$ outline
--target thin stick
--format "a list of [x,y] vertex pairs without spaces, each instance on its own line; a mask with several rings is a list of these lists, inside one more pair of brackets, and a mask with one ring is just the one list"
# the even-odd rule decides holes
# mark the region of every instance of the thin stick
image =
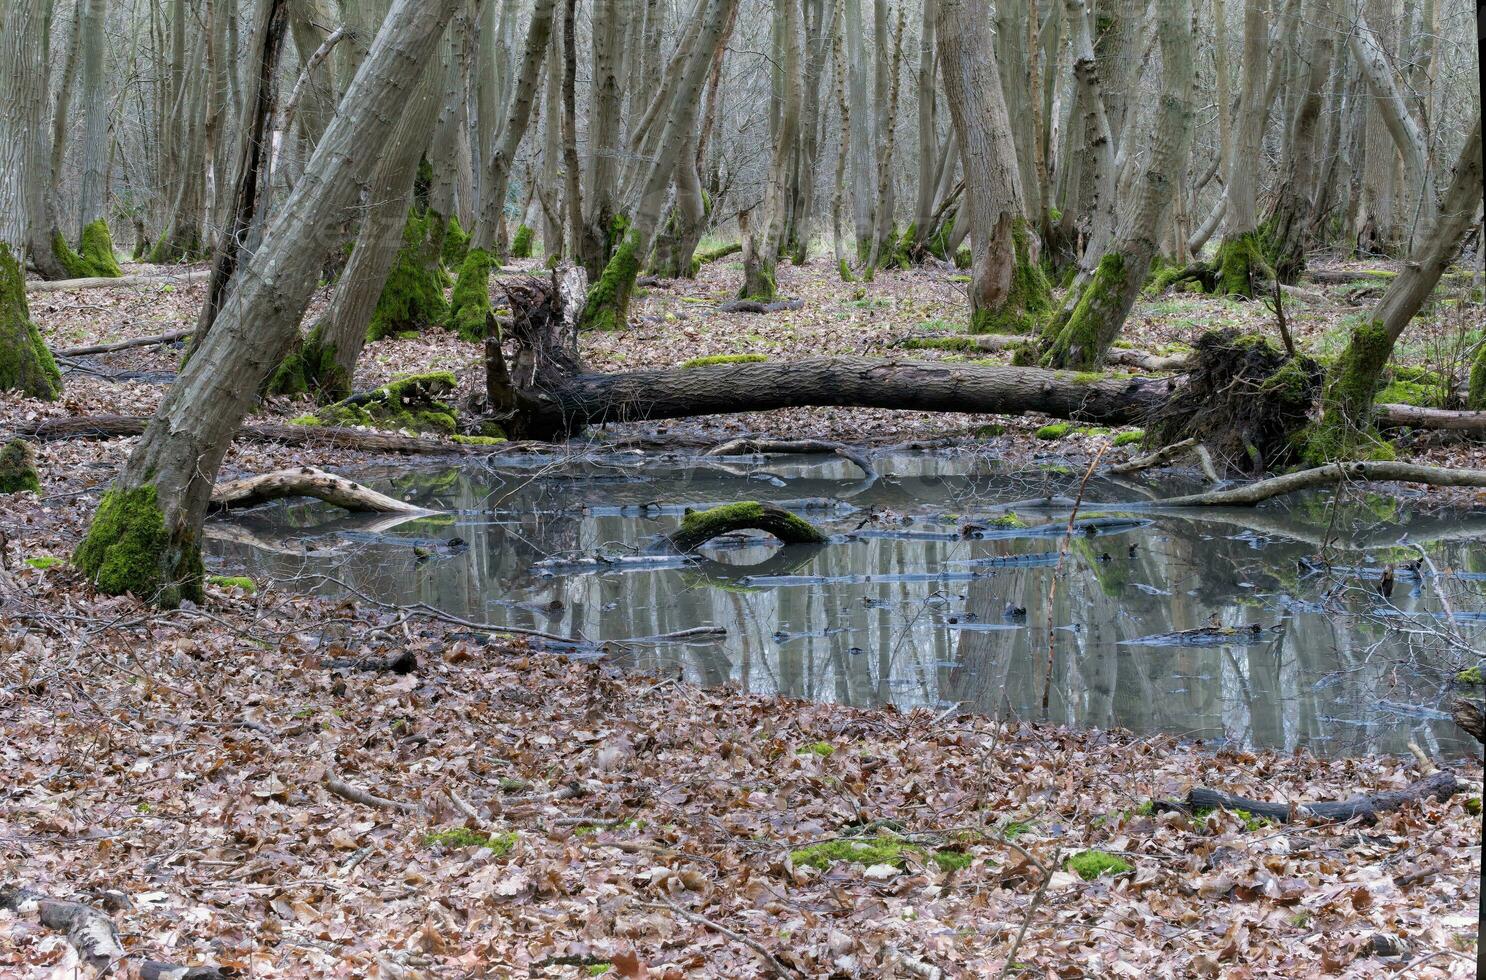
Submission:
[[1011,969],[1031,921],[1045,896],[1052,877],[1059,863],[1061,851],[1055,851],[1053,861],[1043,869],[1043,879],[1029,907],[1016,937],[1009,951],[998,980],[1006,977]]
[[788,977],[799,975],[794,970],[788,967],[772,955],[762,944],[751,938],[731,930],[708,918],[680,907],[663,899],[655,903],[639,903],[648,907],[668,909],[675,914],[696,924],[701,925],[733,941],[749,947],[764,959],[776,975]]
[[334,773],[327,771],[324,780],[325,787],[333,794],[349,801],[376,808],[397,810],[403,812],[412,812],[417,808],[412,804],[378,796],[368,791],[345,782],[337,777]]
[[1077,514],[1083,498],[1088,481],[1109,446],[1108,442],[1101,444],[1086,470],[1069,516],[1066,530],[1060,544],[1057,564],[1052,575],[1048,591],[1046,624],[1048,637],[1048,651],[1041,709],[1043,722],[1047,721],[1049,714],[1050,691],[1054,668],[1055,651],[1054,606],[1058,578],[1061,573],[1073,532]]

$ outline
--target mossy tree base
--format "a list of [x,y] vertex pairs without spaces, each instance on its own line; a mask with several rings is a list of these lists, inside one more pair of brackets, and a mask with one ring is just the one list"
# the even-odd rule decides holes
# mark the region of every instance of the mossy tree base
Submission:
[[407,332],[419,332],[445,321],[448,311],[443,294],[444,283],[440,260],[446,236],[444,220],[434,212],[410,214],[404,229],[403,241],[386,280],[368,329],[367,341],[375,341]]
[[1373,408],[1381,378],[1392,352],[1394,341],[1380,321],[1371,320],[1354,326],[1347,347],[1330,368],[1323,393],[1321,417],[1306,434],[1303,451],[1304,460],[1311,465],[1355,459],[1393,459],[1392,449],[1377,432],[1373,421]]
[[198,540],[178,540],[169,533],[153,484],[131,488],[116,488],[104,494],[87,536],[72,556],[73,565],[103,593],[114,595],[130,594],[165,608],[175,608],[184,600],[202,602],[204,574]]
[[1249,299],[1264,293],[1264,281],[1274,279],[1275,273],[1266,260],[1261,235],[1255,231],[1222,241],[1211,263],[1199,261],[1182,268],[1168,268],[1156,271],[1147,290],[1150,295],[1158,295],[1171,288],[1188,284],[1204,293]]
[[347,397],[351,392],[351,378],[337,362],[335,345],[325,342],[323,326],[317,325],[284,360],[265,386],[265,394],[290,396],[311,395],[320,403],[328,403]]
[[1009,291],[1003,302],[993,308],[981,306],[976,300],[975,291],[972,287],[970,334],[999,333],[1023,333],[1035,330],[1052,308],[1052,294],[1051,285],[1034,252],[1033,241],[1025,219],[1018,217],[1012,223],[1011,233],[1014,257]]
[[117,278],[122,276],[122,270],[117,262],[110,230],[105,220],[99,219],[84,227],[77,252],[72,251],[58,233],[53,244],[54,252],[71,278]]
[[25,492],[39,493],[41,488],[33,454],[29,444],[22,440],[17,439],[9,442],[0,450],[0,495],[4,495]]
[[0,242],[0,391],[15,391],[32,398],[55,400],[60,396],[62,388],[60,372],[49,350],[29,315],[24,279],[20,265],[7,246]]
[[468,342],[481,342],[489,333],[489,322],[493,309],[490,297],[489,275],[500,267],[494,255],[482,249],[470,249],[460,267],[459,276],[452,292],[446,326]]
[[597,281],[588,291],[584,307],[578,321],[580,329],[599,330],[617,330],[627,325],[628,303],[641,264],[639,235],[631,230],[613,253]]
[[532,258],[535,235],[532,228],[525,224],[520,224],[513,238],[510,250],[510,256],[514,259],[528,259]]

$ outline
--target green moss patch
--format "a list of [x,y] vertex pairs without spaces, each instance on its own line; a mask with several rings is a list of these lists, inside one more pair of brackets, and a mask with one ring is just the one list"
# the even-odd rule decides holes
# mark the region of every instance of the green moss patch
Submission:
[[681,368],[693,368],[729,364],[766,362],[768,359],[765,355],[753,353],[742,353],[740,354],[710,355],[691,359],[682,364]]
[[1051,441],[1062,439],[1073,431],[1073,424],[1066,422],[1059,422],[1042,426],[1033,433],[1036,439]]
[[606,265],[597,282],[590,287],[579,321],[580,328],[606,331],[619,329],[627,325],[628,303],[641,262],[639,235],[633,231],[627,234]]
[[1119,447],[1141,443],[1144,439],[1144,430],[1136,429],[1120,433],[1114,440],[1112,445]]
[[335,345],[325,342],[323,324],[317,324],[299,344],[283,361],[267,383],[264,393],[294,396],[308,394],[323,402],[344,398],[351,393],[351,378],[337,362]]
[[1455,677],[1456,683],[1464,685],[1473,685],[1478,686],[1483,685],[1483,675],[1481,666],[1477,665],[1459,672]]
[[54,238],[53,251],[70,278],[118,278],[123,274],[115,256],[111,233],[105,220],[99,219],[83,227],[78,251],[73,252],[59,232]]
[[28,557],[24,560],[26,565],[34,569],[44,571],[65,564],[65,559],[54,556],[36,556],[34,557]]
[[493,310],[489,292],[490,274],[499,267],[495,256],[483,249],[470,249],[460,265],[458,278],[452,292],[446,326],[466,341],[480,342],[490,334],[489,317]]
[[132,489],[112,489],[103,496],[87,535],[73,555],[73,563],[103,593],[118,595],[128,593],[168,608],[174,608],[184,599],[201,602],[203,574],[199,549],[195,542],[175,543],[170,538],[154,485],[147,484]]
[[457,381],[451,373],[437,372],[398,379],[370,392],[354,395],[319,410],[311,416],[302,416],[290,421],[294,424],[313,424],[347,426],[361,426],[399,431],[453,435],[456,428],[455,409],[440,399],[453,391]]
[[448,306],[444,301],[441,257],[445,236],[445,224],[435,213],[411,214],[404,228],[403,243],[395,258],[368,328],[368,341],[375,341],[409,332],[416,333],[446,320]]
[[1134,870],[1132,865],[1119,856],[1096,850],[1089,850],[1072,855],[1067,860],[1067,867],[1086,881],[1092,880],[1107,875],[1113,876],[1129,873]]
[[500,437],[477,435],[453,435],[451,440],[461,445],[480,446],[495,446],[508,442],[506,438]]
[[828,758],[835,753],[835,749],[830,743],[822,741],[818,741],[801,747],[797,750],[797,754],[812,754],[824,758]]
[[973,862],[973,856],[954,848],[931,851],[894,834],[884,834],[876,837],[847,838],[810,845],[791,852],[791,860],[797,866],[807,866],[825,870],[838,861],[860,864],[864,866],[885,865],[902,869],[910,857],[932,858],[942,871],[962,870]]
[[40,481],[31,447],[24,440],[14,439],[4,445],[0,450],[0,495],[22,492],[40,493]]
[[489,834],[485,832],[461,827],[427,834],[424,838],[424,844],[449,848],[481,847],[489,849],[497,856],[503,856],[511,851],[520,836],[515,832]]
[[513,239],[510,254],[513,259],[528,259],[532,257],[535,236],[532,228],[523,223],[519,225]]
[[17,391],[29,397],[53,401],[61,395],[61,377],[55,361],[30,316],[26,298],[23,272],[18,261],[4,243],[0,243],[0,391]]
[[207,583],[225,589],[240,589],[253,595],[257,591],[256,584],[252,578],[243,576],[227,576],[213,575],[206,578]]

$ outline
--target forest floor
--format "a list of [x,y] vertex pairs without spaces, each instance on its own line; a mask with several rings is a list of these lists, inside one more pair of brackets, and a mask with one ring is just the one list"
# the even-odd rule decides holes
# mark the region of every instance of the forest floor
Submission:
[[[580,664],[402,611],[211,585],[206,603],[167,613],[95,594],[57,559],[68,555],[134,440],[48,442],[37,447],[43,494],[0,498],[0,673],[0,878],[109,909],[129,950],[158,960],[217,963],[254,976],[585,976],[861,976],[996,976],[1026,923],[1012,974],[1046,976],[1473,975],[1480,871],[1480,760],[1451,760],[1467,792],[1389,815],[1372,827],[1261,826],[1231,814],[1146,816],[1141,804],[1210,780],[1243,795],[1283,801],[1337,798],[1404,785],[1422,775],[1413,759],[1334,760],[1204,749],[1172,740],[793,702],[619,674],[605,662]],[[642,291],[629,330],[584,338],[584,358],[598,371],[670,366],[695,357],[752,352],[780,359],[836,353],[955,358],[888,346],[905,332],[957,333],[964,288],[951,271],[882,272],[872,283],[842,284],[824,259],[804,268],[781,267],[780,289],[805,307],[768,315],[717,313],[742,274],[724,260],[696,280]],[[749,433],[882,445],[950,436],[1012,461],[1087,456],[1108,435],[1032,436],[1047,421],[848,409],[803,409],[600,431],[603,444],[638,434],[710,443]],[[53,349],[151,335],[191,325],[204,288],[201,283],[30,295],[33,316]],[[152,372],[133,381],[70,370],[61,402],[0,399],[0,430],[44,417],[152,413],[180,351],[156,346],[85,359],[90,372]],[[1274,332],[1265,306],[1181,295],[1141,303],[1124,332],[1133,347],[1162,352],[1220,325]],[[478,348],[442,331],[369,346],[357,371],[358,389],[413,372],[452,370],[466,392],[484,385]],[[1411,329],[1404,361],[1461,376],[1480,308],[1440,304]],[[0,976],[65,976],[71,950],[61,935],[0,910]],[[1344,343],[1356,287],[1311,287],[1327,302],[1288,307],[1296,338],[1311,351],[1334,354]],[[229,454],[223,477],[301,464],[342,468],[381,460],[351,453],[241,442]],[[1408,459],[1486,467],[1486,444],[1429,437],[1402,446]],[[323,667],[322,657],[385,655],[413,651],[420,666],[407,676]],[[1063,862],[1088,849],[1119,856],[1130,870],[1085,881]],[[393,803],[371,807],[331,793],[327,774]],[[848,858],[819,871],[797,852],[819,842]],[[262,417],[295,417],[309,406],[284,399],[263,406]],[[1403,939],[1403,956],[1375,956],[1374,934]]]

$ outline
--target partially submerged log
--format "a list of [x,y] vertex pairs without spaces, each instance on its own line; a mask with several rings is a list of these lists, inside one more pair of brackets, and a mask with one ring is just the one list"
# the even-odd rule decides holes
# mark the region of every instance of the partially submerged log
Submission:
[[821,544],[828,540],[827,535],[809,522],[773,504],[748,501],[724,505],[704,511],[693,511],[686,514],[679,528],[667,538],[670,547],[680,553],[692,552],[717,536],[744,530],[761,530],[773,535],[786,544]]
[[1192,787],[1182,805],[1166,801],[1152,801],[1157,811],[1178,809],[1190,812],[1202,809],[1242,810],[1252,815],[1280,823],[1302,820],[1340,822],[1355,819],[1372,822],[1379,814],[1396,810],[1408,804],[1432,798],[1443,801],[1463,789],[1453,773],[1441,770],[1398,791],[1383,791],[1339,801],[1287,804],[1255,800],[1201,787]]
[[297,497],[312,497],[357,513],[383,513],[416,514],[431,512],[380,493],[350,480],[313,467],[299,467],[222,483],[213,488],[210,505],[214,511],[249,507],[272,500]]
[[862,451],[841,443],[825,440],[806,439],[800,440],[770,440],[751,438],[740,438],[718,445],[707,451],[706,456],[794,454],[834,454],[853,462],[867,479],[876,479],[877,473],[870,460]]
[[1390,461],[1354,461],[1335,463],[1257,481],[1236,488],[1118,506],[1137,508],[1152,506],[1157,507],[1250,506],[1275,497],[1311,488],[1347,482],[1405,482],[1447,487],[1486,487],[1486,470],[1460,469]]
[[[243,425],[234,436],[238,440],[296,446],[356,450],[368,452],[422,455],[441,455],[488,454],[494,450],[489,446],[473,446],[436,438],[400,435],[396,433],[332,426],[264,424]],[[49,419],[16,427],[16,434],[25,438],[45,442],[77,438],[104,439],[142,435],[149,419],[141,416],[98,415]],[[497,448],[511,448],[508,444]]]
[[[0,907],[22,916],[33,916],[43,925],[64,934],[82,962],[101,974],[127,956],[119,940],[118,930],[110,917],[97,909],[83,903],[53,899],[44,894],[16,884],[0,884]],[[145,980],[226,980],[227,974],[214,967],[187,967],[146,960],[138,966],[138,976]]]

